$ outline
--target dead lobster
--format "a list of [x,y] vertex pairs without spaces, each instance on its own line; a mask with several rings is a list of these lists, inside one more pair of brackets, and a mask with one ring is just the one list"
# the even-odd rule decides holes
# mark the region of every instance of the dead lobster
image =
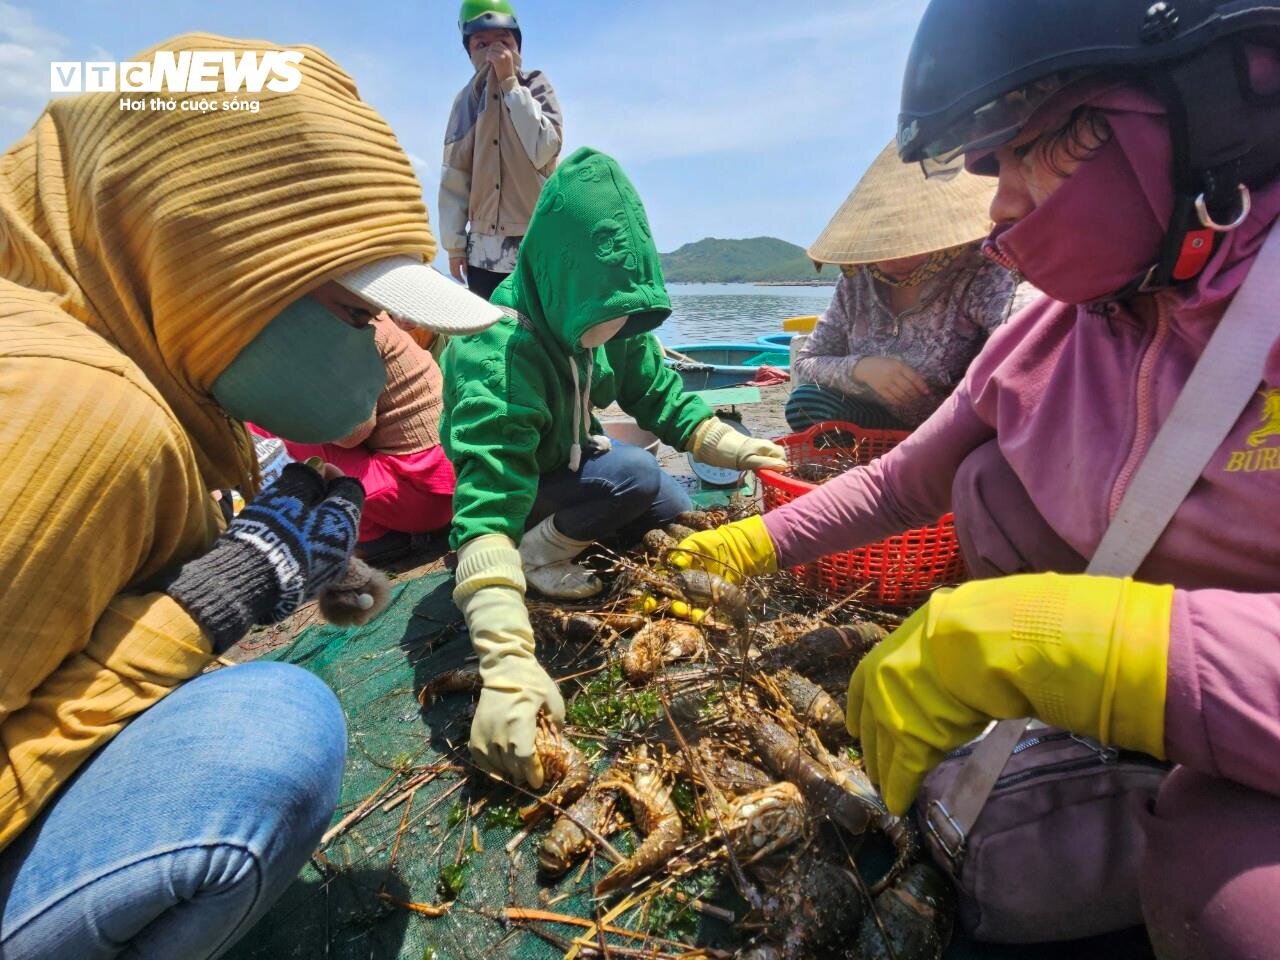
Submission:
[[649,623],[635,635],[622,659],[623,673],[629,681],[635,684],[643,684],[649,680],[666,664],[695,656],[705,650],[705,640],[702,630],[694,624],[676,620],[657,620]]
[[591,775],[590,768],[582,752],[566,738],[561,730],[546,723],[540,723],[535,738],[535,753],[542,766],[546,782],[553,785],[540,799],[518,810],[522,819],[527,825],[536,823],[558,808],[562,808],[574,802],[589,786]]
[[476,692],[482,689],[483,683],[478,667],[474,665],[444,672],[434,677],[421,688],[418,695],[418,700],[421,705],[425,705],[445,693],[462,692]]
[[682,821],[657,763],[649,757],[646,748],[640,747],[630,765],[629,775],[601,782],[602,788],[615,788],[625,793],[630,802],[636,827],[645,838],[630,858],[614,866],[597,884],[595,892],[599,895],[624,886],[654,871],[672,857],[679,845],[683,835]]
[[539,852],[539,864],[549,876],[558,876],[567,871],[593,848],[596,842],[591,832],[607,838],[618,825],[616,810],[619,794],[617,788],[609,786],[610,781],[621,775],[617,770],[610,770],[557,818],[543,840]]
[[748,919],[749,924],[767,931],[764,940],[738,954],[741,960],[808,960],[812,958],[837,956],[857,933],[864,909],[858,880],[849,869],[826,862],[809,853],[795,859],[779,874],[768,872],[758,875],[763,888],[757,908]]
[[838,768],[818,761],[804,749],[799,739],[772,720],[744,709],[737,709],[734,719],[764,763],[776,775],[796,785],[815,812],[825,816],[851,834],[860,836],[870,829],[880,830],[892,843],[896,853],[895,863],[872,891],[877,892],[892,883],[905,867],[915,850],[914,834],[906,822],[890,814],[869,780],[851,765]]
[[854,954],[860,960],[939,960],[950,941],[954,923],[955,895],[950,883],[932,866],[918,863],[909,868],[895,885],[875,896],[873,910],[862,921]]

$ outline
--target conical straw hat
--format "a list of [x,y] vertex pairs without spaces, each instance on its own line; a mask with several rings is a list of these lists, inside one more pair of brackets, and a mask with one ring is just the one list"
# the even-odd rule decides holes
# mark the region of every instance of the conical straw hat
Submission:
[[974,242],[986,236],[991,228],[989,208],[996,189],[996,179],[975,176],[963,170],[948,179],[926,178],[919,164],[904,164],[898,157],[896,143],[889,143],[807,253],[815,262],[837,264],[866,264],[926,254]]

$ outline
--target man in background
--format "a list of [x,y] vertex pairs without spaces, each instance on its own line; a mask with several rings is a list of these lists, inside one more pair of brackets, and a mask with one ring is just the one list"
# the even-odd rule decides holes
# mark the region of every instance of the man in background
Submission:
[[463,0],[459,21],[463,41],[476,72],[455,100],[446,132],[439,204],[440,233],[454,279],[466,282],[470,290],[486,299],[515,268],[517,253],[544,182],[554,170],[562,142],[562,115],[552,86],[543,72],[521,70],[522,34],[514,11],[507,0]]

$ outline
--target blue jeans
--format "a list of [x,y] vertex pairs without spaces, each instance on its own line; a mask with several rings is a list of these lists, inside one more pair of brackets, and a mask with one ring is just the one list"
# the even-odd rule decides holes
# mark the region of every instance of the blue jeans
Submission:
[[670,523],[679,514],[693,509],[693,503],[684,488],[663,471],[654,457],[641,448],[614,440],[610,452],[587,455],[578,473],[565,469],[541,476],[537,495],[527,523],[530,528],[554,513],[556,530],[572,539],[582,541],[617,539],[634,542],[651,529]]
[[337,804],[345,752],[345,722],[336,698],[320,680],[299,668],[277,663],[253,663],[220,670],[191,680],[131,722],[69,781],[39,817],[0,856],[0,958],[7,960],[94,960],[120,957],[201,960],[218,956],[244,934],[288,886],[313,852]]

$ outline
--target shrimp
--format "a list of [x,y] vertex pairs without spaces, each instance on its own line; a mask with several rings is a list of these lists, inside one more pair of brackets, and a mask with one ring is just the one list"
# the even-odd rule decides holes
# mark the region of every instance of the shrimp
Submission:
[[713,529],[721,524],[717,522],[717,517],[707,511],[695,511],[682,512],[675,517],[675,523],[682,525],[695,531],[704,531]]
[[[903,872],[919,847],[919,836],[913,820],[908,817],[899,818],[890,816],[875,825],[891,842],[896,852],[895,861],[884,875],[871,886],[872,895],[877,894],[894,882]],[[853,762],[841,751],[829,752],[818,737],[810,731],[806,731],[809,735],[809,751],[824,766],[848,789],[878,797],[874,787],[859,764]]]
[[646,835],[644,840],[629,859],[615,865],[597,884],[595,891],[598,895],[617,889],[652,872],[670,859],[679,845],[683,835],[682,821],[658,766],[648,755],[646,748],[641,747],[636,754],[628,780],[622,778],[605,782],[604,786],[615,787],[625,793],[630,800],[637,828]]
[[[801,637],[820,626],[821,622],[809,616],[791,613],[759,623],[755,627],[755,637],[757,642],[771,646],[793,644]],[[788,664],[779,664],[780,667]]]
[[668,524],[663,528],[666,534],[678,543],[694,535],[697,531],[690,527],[676,522]]
[[656,561],[662,561],[671,550],[676,548],[678,541],[663,529],[656,528],[647,532],[642,539],[642,544],[647,555]]
[[531,609],[531,620],[553,642],[566,640],[577,643],[588,643],[602,637],[607,637],[610,630],[620,633],[625,633],[640,629],[647,621],[641,616],[634,614],[603,612],[596,613],[568,612],[555,607]]
[[717,791],[735,797],[764,790],[775,784],[773,778],[756,766],[731,756],[709,739],[703,739],[694,749],[697,759],[697,765],[690,764],[689,773],[695,776],[704,777],[712,782],[702,784],[710,791]]
[[770,679],[780,696],[802,722],[814,728],[824,743],[836,747],[849,741],[845,723],[844,711],[840,708],[832,697],[816,684],[790,670],[778,670]]
[[844,471],[839,466],[824,464],[808,463],[795,466],[789,471],[796,478],[806,482],[820,485],[838,476]]
[[582,753],[564,736],[562,730],[540,722],[535,740],[535,752],[542,765],[547,782],[554,785],[542,798],[519,809],[519,815],[526,824],[535,824],[558,807],[562,808],[574,802],[587,788],[590,782],[591,771]]
[[745,631],[749,621],[750,612],[747,594],[739,587],[716,575],[700,570],[684,570],[675,575],[675,583],[683,598],[692,605],[722,614],[738,630]]

